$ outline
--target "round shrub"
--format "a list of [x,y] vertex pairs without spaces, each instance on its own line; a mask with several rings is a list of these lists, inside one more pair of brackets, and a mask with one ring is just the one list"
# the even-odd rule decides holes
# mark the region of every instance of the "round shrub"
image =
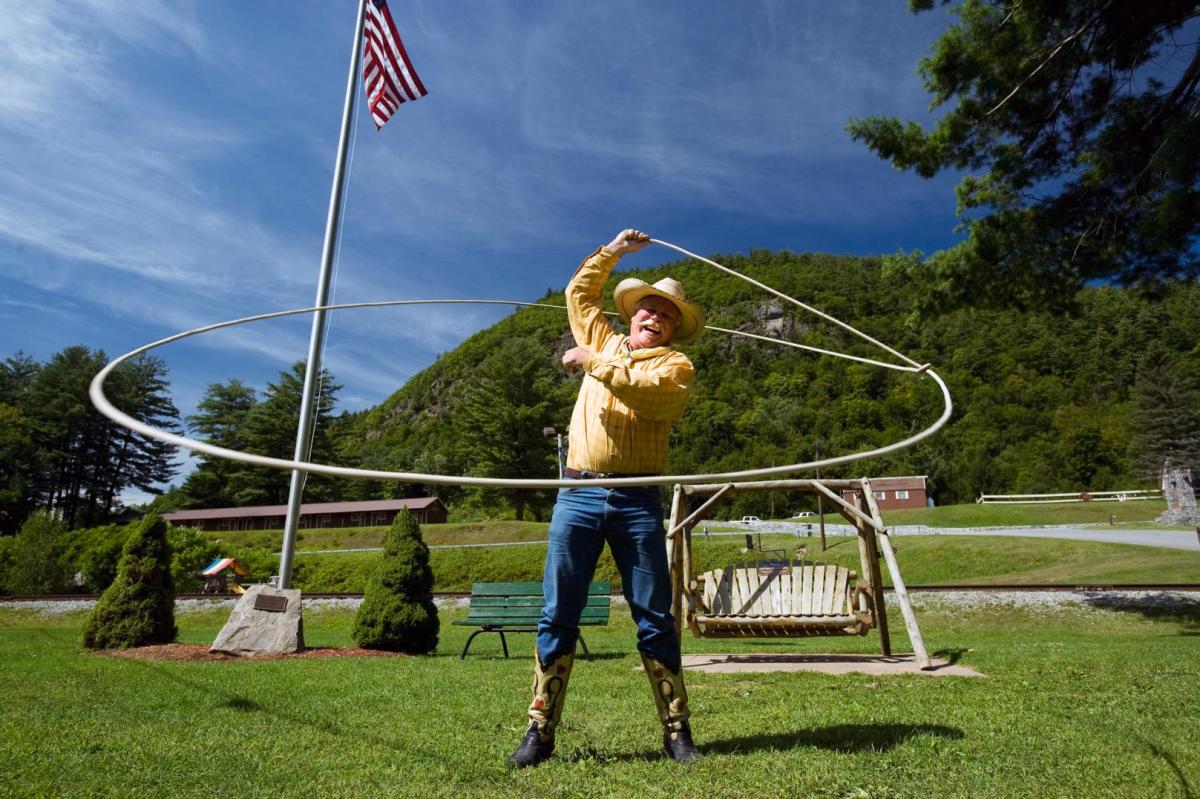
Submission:
[[360,647],[424,655],[435,650],[438,642],[439,622],[436,608],[432,600],[433,574],[429,564],[429,550],[422,540],[419,526],[414,516],[406,508],[397,515],[385,538],[383,557],[378,569],[367,583],[363,601],[356,615],[352,634],[355,641]]
[[62,522],[58,517],[44,510],[39,510],[31,514],[21,527],[11,546],[10,555],[12,561],[8,571],[8,586],[12,594],[54,594],[64,592],[68,586],[68,573],[64,558],[64,545],[65,535]]

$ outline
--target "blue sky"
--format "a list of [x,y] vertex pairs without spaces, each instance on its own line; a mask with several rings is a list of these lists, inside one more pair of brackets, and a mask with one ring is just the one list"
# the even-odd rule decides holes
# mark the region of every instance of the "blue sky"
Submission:
[[[431,298],[533,299],[564,284],[580,259],[626,225],[706,255],[762,248],[866,254],[939,249],[954,241],[953,176],[927,181],[896,171],[843,133],[849,118],[876,113],[928,121],[929,103],[914,66],[948,22],[942,12],[911,16],[902,1],[662,2],[393,2],[393,15],[430,96],[404,106],[378,134],[360,101],[334,301]],[[0,25],[0,358],[21,350],[41,361],[75,343],[116,355],[174,332],[225,319],[313,304],[354,23],[355,0],[160,3],[153,0],[76,0],[9,5]],[[435,358],[504,312],[467,306],[341,313],[331,318],[326,364],[343,385],[341,409],[375,405]],[[188,415],[209,384],[237,377],[260,388],[306,351],[309,321],[303,319],[241,327],[157,351],[167,361],[175,402]],[[674,252],[652,247],[628,260],[631,267],[675,259]]]

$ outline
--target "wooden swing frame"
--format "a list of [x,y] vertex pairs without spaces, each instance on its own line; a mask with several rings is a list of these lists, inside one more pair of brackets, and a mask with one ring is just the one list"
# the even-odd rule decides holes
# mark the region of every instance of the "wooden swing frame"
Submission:
[[[892,656],[879,558],[882,553],[916,658],[923,669],[933,668],[911,604],[887,530],[883,522],[868,477],[854,480],[806,479],[714,484],[675,485],[666,545],[671,572],[673,596],[672,610],[676,621],[676,633],[681,637],[685,625],[698,637],[800,637],[864,633],[863,624],[878,630],[882,655]],[[692,530],[720,502],[738,491],[794,491],[818,496],[832,503],[834,509],[857,530],[861,569],[856,594],[860,607],[865,601],[867,613],[860,614],[861,623],[840,628],[779,618],[764,625],[761,619],[746,623],[741,631],[707,632],[698,619],[698,609],[702,606],[701,587],[692,572]],[[853,492],[853,501],[844,500],[841,492]],[[693,500],[703,500],[693,511]]]

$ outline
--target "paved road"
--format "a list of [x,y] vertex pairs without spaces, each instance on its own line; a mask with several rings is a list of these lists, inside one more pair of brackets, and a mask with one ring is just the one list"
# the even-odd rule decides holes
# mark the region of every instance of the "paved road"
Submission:
[[[891,533],[896,536],[913,535],[997,536],[1050,538],[1150,546],[1200,552],[1200,538],[1195,531],[1116,529],[1061,526],[1029,527],[947,528],[934,528],[921,525],[891,527]],[[746,527],[748,532],[761,532],[794,533],[804,537],[808,533],[804,525],[782,522],[765,522]],[[826,524],[827,535],[853,535],[853,528],[845,524]],[[716,535],[744,535],[744,533],[719,533]],[[812,535],[816,536],[816,526],[813,524]]]
[[[1088,528],[1053,527],[1049,528],[993,528],[976,530],[927,528],[919,534],[1033,537],[1141,545],[1193,551],[1200,551],[1200,540],[1194,531],[1132,530],[1112,530]],[[903,531],[896,531],[902,534],[908,534]]]

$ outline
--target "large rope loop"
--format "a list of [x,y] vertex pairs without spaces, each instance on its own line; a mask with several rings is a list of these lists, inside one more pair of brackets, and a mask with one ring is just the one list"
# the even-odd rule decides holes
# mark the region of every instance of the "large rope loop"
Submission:
[[505,300],[467,300],[455,299],[393,300],[320,306],[265,313],[199,327],[154,341],[115,358],[94,377],[88,392],[95,407],[110,420],[149,438],[214,457],[260,466],[349,478],[388,480],[436,485],[545,489],[594,486],[607,487],[687,484],[738,481],[791,474],[877,457],[907,448],[933,435],[946,424],[952,412],[952,398],[943,380],[926,364],[921,364],[841,321],[742,274],[668,242],[652,239],[654,243],[674,250],[760,288],[842,328],[900,360],[902,364],[881,361],[712,326],[706,329],[909,373],[935,382],[943,397],[943,412],[932,425],[912,436],[881,448],[801,463],[720,473],[586,480],[491,478],[363,469],[269,457],[221,447],[150,426],[116,408],[104,393],[104,381],[123,363],[142,354],[180,340],[252,322],[327,311],[414,305],[447,305],[458,304],[561,308],[565,306]]

